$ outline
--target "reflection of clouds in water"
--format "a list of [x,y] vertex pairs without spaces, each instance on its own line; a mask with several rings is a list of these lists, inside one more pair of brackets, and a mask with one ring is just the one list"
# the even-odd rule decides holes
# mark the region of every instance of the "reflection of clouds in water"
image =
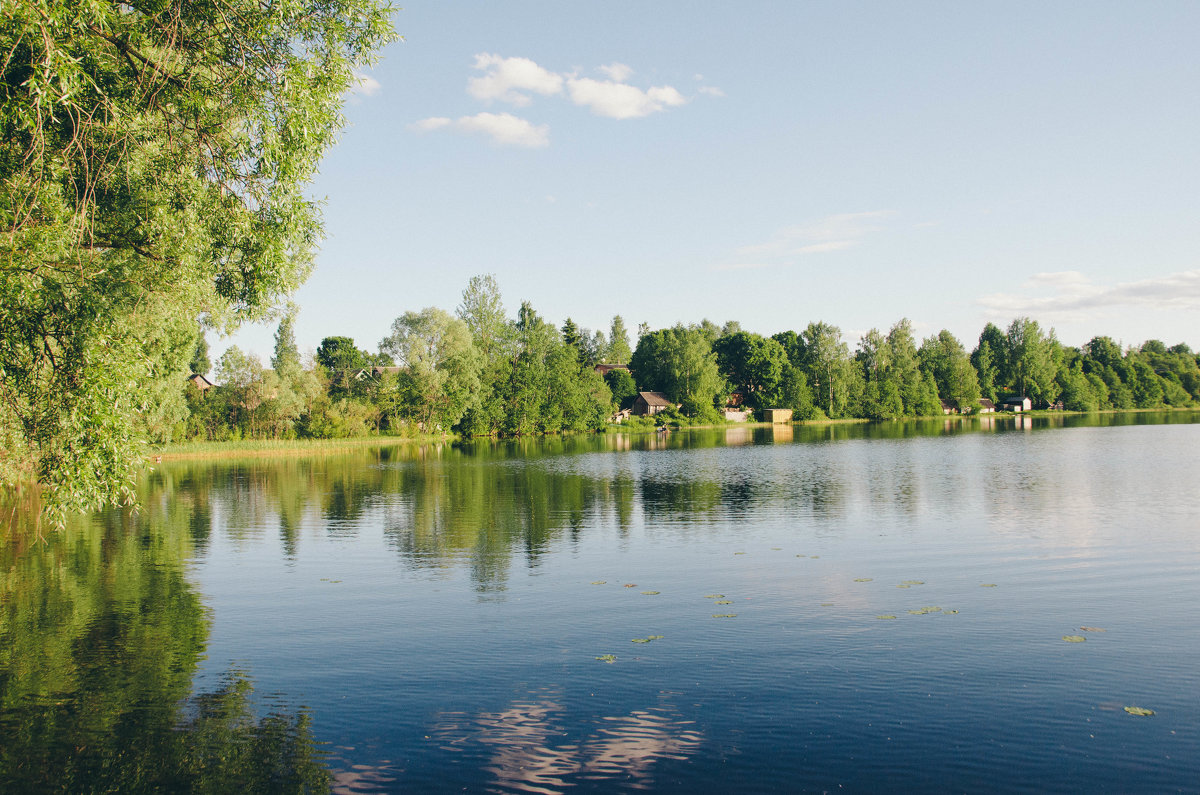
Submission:
[[625,716],[603,717],[604,725],[578,743],[552,744],[552,738],[565,736],[560,721],[565,710],[550,698],[535,702],[517,702],[500,712],[480,714],[473,718],[464,717],[461,723],[447,718],[436,730],[445,743],[454,746],[475,743],[494,748],[483,769],[494,775],[500,787],[536,793],[554,793],[570,786],[568,779],[603,780],[620,776],[626,786],[650,786],[653,764],[660,759],[684,760],[699,747],[702,735],[689,727],[692,722],[675,719],[659,710],[636,710]]
[[[331,769],[330,792],[334,795],[356,795],[360,793],[377,793],[391,791],[395,786],[397,769],[390,761],[385,760],[376,765],[353,763],[343,757],[326,757],[326,763]],[[354,748],[342,748],[341,751],[354,752]]]

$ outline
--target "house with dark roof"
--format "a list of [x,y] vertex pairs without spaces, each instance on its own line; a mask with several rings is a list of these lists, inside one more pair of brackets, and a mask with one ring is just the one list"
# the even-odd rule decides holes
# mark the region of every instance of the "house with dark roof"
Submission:
[[653,415],[675,406],[662,392],[648,392],[644,391],[638,393],[633,403],[632,410],[632,415],[643,416]]
[[981,398],[978,402],[978,413],[993,413],[996,411],[996,407],[992,400],[985,398]]
[[202,395],[206,393],[215,386],[213,383],[202,374],[192,374],[188,379],[188,383],[192,384]]

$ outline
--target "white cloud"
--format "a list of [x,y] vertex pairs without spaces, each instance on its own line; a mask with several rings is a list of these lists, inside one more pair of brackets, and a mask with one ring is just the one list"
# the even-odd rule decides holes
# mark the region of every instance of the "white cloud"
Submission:
[[615,62],[598,68],[603,73],[613,81],[620,83],[624,82],[634,74],[634,70],[630,67],[624,64]]
[[516,57],[505,58],[495,54],[476,54],[474,68],[485,72],[483,76],[471,78],[468,82],[468,93],[477,99],[487,102],[498,100],[522,107],[529,105],[532,101],[527,92],[549,96],[562,92],[563,77],[540,66],[528,58]]
[[675,88],[668,86],[653,87],[645,90],[624,83],[596,80],[589,78],[568,78],[567,87],[571,100],[577,105],[588,107],[596,114],[616,119],[640,118],[675,106],[684,105],[687,101]]
[[727,96],[725,92],[718,87],[712,86],[701,86],[698,90],[700,93],[720,98]]
[[363,96],[373,96],[381,90],[381,84],[371,76],[357,70],[354,74],[354,82],[353,93]]
[[977,303],[989,312],[1004,316],[1030,315],[1045,319],[1049,322],[1071,322],[1087,319],[1099,311],[1138,308],[1159,311],[1200,311],[1200,270],[1189,270],[1151,279],[1107,285],[1098,284],[1079,271],[1036,273],[1020,286],[1026,290],[1035,291],[1040,294],[997,293],[981,297]]
[[547,146],[549,142],[549,125],[535,125],[527,120],[508,113],[497,114],[482,112],[472,116],[465,116],[455,120],[443,117],[433,117],[421,120],[408,125],[410,129],[419,132],[426,132],[447,128],[468,133],[481,133],[490,137],[497,145],[539,148]]

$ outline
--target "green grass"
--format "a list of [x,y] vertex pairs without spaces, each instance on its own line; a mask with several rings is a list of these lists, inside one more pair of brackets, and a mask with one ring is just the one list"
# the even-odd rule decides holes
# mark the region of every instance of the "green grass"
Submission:
[[405,445],[454,440],[456,436],[427,436],[413,437],[387,436],[370,436],[330,439],[256,440],[242,440],[217,442],[199,441],[165,445],[151,449],[148,455],[151,459],[176,460],[226,457],[234,455],[245,456],[317,455],[376,447]]

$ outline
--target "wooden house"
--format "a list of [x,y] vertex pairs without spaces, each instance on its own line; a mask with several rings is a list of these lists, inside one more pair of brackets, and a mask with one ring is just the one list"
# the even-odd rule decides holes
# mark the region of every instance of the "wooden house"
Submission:
[[662,392],[647,392],[643,391],[638,393],[633,403],[632,410],[632,415],[644,416],[653,415],[665,410],[674,406]]
[[793,413],[793,409],[787,409],[778,408],[774,409],[767,409],[763,410],[763,421],[773,423],[788,423],[792,421]]
[[602,376],[613,370],[622,370],[629,371],[628,365],[615,363],[605,363],[595,365],[594,370]]
[[942,412],[945,415],[958,413],[958,409],[952,402],[945,400],[940,400]]
[[192,384],[203,396],[205,394],[216,385],[207,379],[203,374],[193,374],[188,378],[188,383]]
[[996,410],[996,406],[990,399],[982,398],[978,402],[978,413],[994,413]]
[[1029,412],[1032,408],[1032,402],[1030,398],[1026,397],[1015,396],[1006,398],[1002,401],[1003,410],[1015,412]]

